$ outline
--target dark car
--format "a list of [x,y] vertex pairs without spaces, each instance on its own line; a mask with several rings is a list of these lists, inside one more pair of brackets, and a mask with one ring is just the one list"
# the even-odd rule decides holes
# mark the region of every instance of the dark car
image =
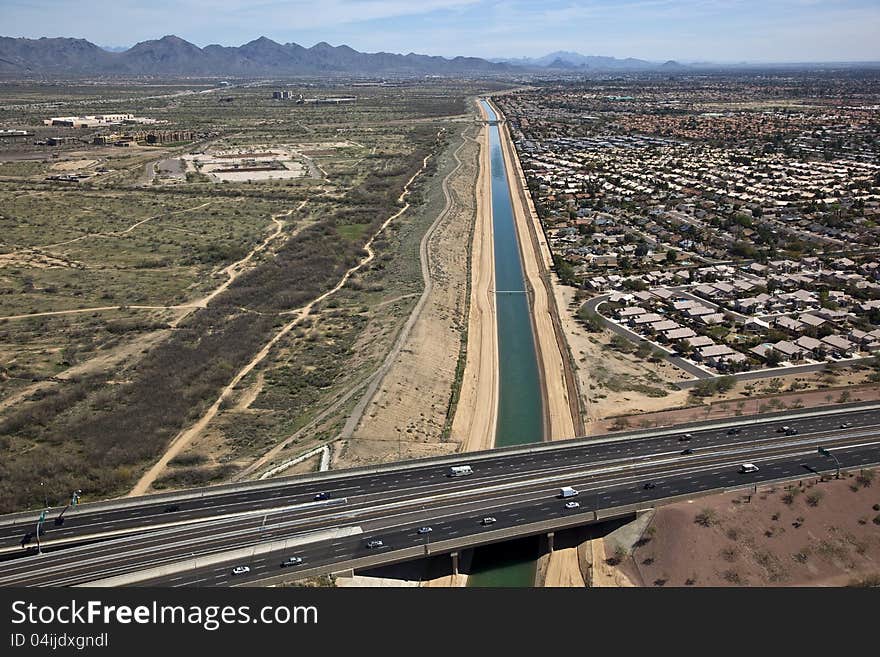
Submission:
[[180,510],[180,506],[177,504],[172,504],[165,507],[163,512],[168,513],[174,512],[178,512]]
[[320,492],[316,494],[315,494],[313,499],[316,501],[325,500],[329,499],[329,494],[326,492]]
[[689,433],[685,433],[687,434],[684,434],[677,439],[680,441],[690,441],[693,435]]
[[299,565],[303,562],[303,558],[294,556],[295,557],[290,557],[284,560],[280,565],[282,568],[287,567]]
[[740,433],[741,433],[742,429],[738,428],[732,428],[727,431],[728,436],[729,435],[736,435]]
[[654,482],[648,481],[650,482],[646,482],[643,486],[644,489],[653,489],[657,486]]
[[792,427],[785,431],[786,435],[795,435],[799,432],[798,431],[797,429]]
[[693,450],[690,448],[686,448],[680,453],[683,455],[689,455],[693,454]]

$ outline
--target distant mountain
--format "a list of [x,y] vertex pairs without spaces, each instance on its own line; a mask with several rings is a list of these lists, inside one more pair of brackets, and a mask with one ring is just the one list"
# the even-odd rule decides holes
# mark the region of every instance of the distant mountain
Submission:
[[497,59],[490,60],[497,63],[505,63],[517,66],[532,68],[541,68],[553,70],[584,71],[640,71],[661,70],[667,64],[673,64],[685,68],[681,65],[674,62],[661,63],[632,58],[619,59],[614,57],[602,56],[586,56],[579,53],[568,51],[557,51],[541,57],[535,58]]
[[512,70],[511,65],[469,57],[448,58],[415,54],[363,53],[344,45],[335,47],[323,42],[307,48],[294,43],[280,44],[264,36],[238,47],[211,45],[201,48],[176,36],[170,35],[156,40],[145,41],[120,51],[110,51],[82,39],[64,38],[47,38],[33,39],[0,37],[0,75],[172,75],[177,76],[200,75],[270,75],[285,76],[314,75],[438,75],[492,74]]

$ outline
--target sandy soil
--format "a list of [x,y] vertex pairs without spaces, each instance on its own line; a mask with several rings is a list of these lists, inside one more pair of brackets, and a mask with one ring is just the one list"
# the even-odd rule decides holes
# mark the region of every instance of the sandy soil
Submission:
[[589,546],[592,554],[591,587],[631,587],[635,585],[623,570],[609,565],[604,542],[601,538],[589,541]]
[[97,164],[99,160],[89,159],[82,159],[80,160],[73,160],[58,162],[51,165],[51,170],[56,171],[72,171],[87,168]]
[[626,426],[631,428],[669,426],[688,422],[736,417],[742,417],[746,422],[757,412],[767,412],[789,408],[813,408],[837,404],[845,400],[852,402],[861,401],[880,401],[880,387],[875,384],[866,385],[846,385],[842,387],[808,391],[793,392],[776,395],[764,395],[752,398],[743,397],[724,399],[709,404],[692,406],[685,408],[633,415],[627,415],[595,422],[591,426],[595,434],[622,429]]
[[[642,586],[845,586],[855,579],[880,575],[880,513],[872,507],[880,503],[880,470],[874,469],[873,483],[860,486],[854,473],[841,479],[822,482],[815,478],[790,484],[796,492],[790,505],[783,499],[789,491],[784,484],[758,489],[758,495],[724,494],[658,508],[651,526],[653,534],[646,533],[626,561],[624,569],[634,573]],[[694,519],[708,510],[709,526],[698,524]],[[811,496],[818,495],[816,506],[811,505]]]
[[459,400],[451,431],[452,439],[463,444],[463,452],[492,448],[495,440],[498,398],[498,351],[494,289],[494,261],[488,129],[484,127],[480,134],[480,165],[476,188],[477,204],[476,222],[471,250],[472,263],[470,307],[467,353]]
[[581,572],[578,555],[578,548],[573,547],[556,550],[550,554],[543,578],[543,587],[584,587],[586,583]]

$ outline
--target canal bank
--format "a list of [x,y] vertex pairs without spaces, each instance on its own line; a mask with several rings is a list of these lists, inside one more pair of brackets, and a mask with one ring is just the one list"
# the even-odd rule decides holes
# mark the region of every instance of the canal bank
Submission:
[[[495,285],[494,292],[498,354],[498,398],[494,446],[516,445],[542,441],[545,434],[545,419],[541,375],[535,343],[529,291],[525,276],[519,235],[510,192],[510,186],[496,113],[486,101],[479,101],[488,122],[488,154],[491,185],[491,203]],[[482,548],[475,551],[468,586],[530,586],[534,583],[537,552],[536,541],[521,541]]]

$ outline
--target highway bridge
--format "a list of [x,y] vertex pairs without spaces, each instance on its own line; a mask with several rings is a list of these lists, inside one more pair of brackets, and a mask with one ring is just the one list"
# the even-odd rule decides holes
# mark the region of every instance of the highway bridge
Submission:
[[[743,490],[770,483],[826,475],[880,464],[880,403],[859,403],[812,410],[794,410],[672,427],[623,432],[562,441],[246,483],[82,505],[65,513],[63,523],[55,524],[60,508],[48,514],[37,554],[35,531],[38,511],[0,517],[0,586],[130,585],[179,586],[258,585],[407,561],[437,555],[452,555],[453,565],[462,550],[529,536],[546,536],[551,549],[556,532],[632,515],[658,505],[717,492]],[[578,508],[567,508],[558,494],[562,485],[579,489]],[[449,477],[450,466],[468,464],[474,472],[470,476]],[[739,472],[743,461],[758,464],[757,472]],[[302,560],[286,569],[280,564],[291,556]],[[233,575],[233,567],[248,566],[248,573]]]

